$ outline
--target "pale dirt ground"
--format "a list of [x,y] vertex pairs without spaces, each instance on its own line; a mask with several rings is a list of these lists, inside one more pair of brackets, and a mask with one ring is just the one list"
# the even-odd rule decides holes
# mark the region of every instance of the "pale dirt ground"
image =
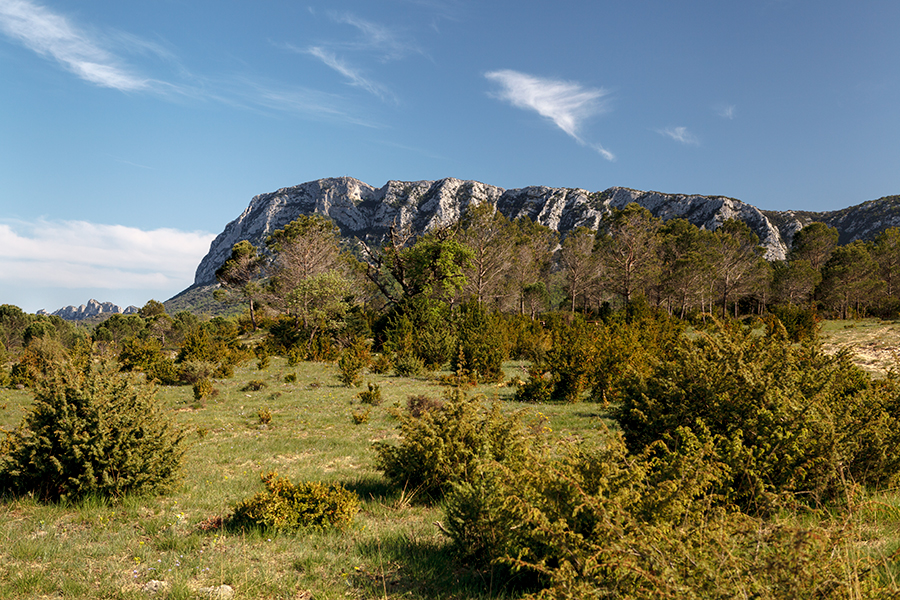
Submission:
[[825,351],[831,353],[836,352],[841,348],[850,347],[856,358],[854,362],[867,371],[876,375],[884,375],[890,370],[900,371],[900,322],[867,319],[856,321],[828,321],[823,323],[821,337]]

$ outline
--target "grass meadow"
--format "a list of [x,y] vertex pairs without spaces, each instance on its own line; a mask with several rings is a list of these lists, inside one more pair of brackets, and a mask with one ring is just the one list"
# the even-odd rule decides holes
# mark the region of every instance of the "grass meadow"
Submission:
[[[264,371],[256,368],[255,361],[237,369],[234,378],[215,381],[215,394],[202,403],[195,402],[190,386],[158,388],[158,394],[176,414],[190,441],[181,483],[166,496],[126,498],[116,504],[90,499],[74,504],[48,504],[24,497],[0,502],[0,599],[47,598],[147,598],[143,586],[152,579],[169,582],[166,598],[195,598],[199,588],[228,584],[239,598],[447,598],[510,597],[510,592],[490,581],[490,574],[476,574],[455,568],[438,525],[442,510],[416,503],[413,490],[396,491],[387,487],[374,467],[373,442],[396,437],[396,420],[389,409],[403,405],[411,394],[439,398],[444,390],[435,378],[402,378],[367,374],[364,381],[380,384],[383,400],[379,406],[363,405],[355,394],[367,387],[350,388],[338,383],[336,365],[308,362],[292,367],[275,357]],[[352,526],[343,532],[311,531],[296,534],[202,531],[201,522],[227,513],[237,502],[263,490],[259,475],[273,470],[293,481],[310,480],[340,483],[359,494],[363,505]],[[546,415],[555,435],[602,436],[606,426],[597,404],[528,406]],[[9,430],[19,424],[32,399],[29,391],[0,390],[0,426]],[[512,411],[523,407],[511,401],[515,389],[501,384],[473,389]],[[524,376],[521,362],[507,364],[507,377]],[[356,424],[352,413],[370,410],[367,422]],[[261,389],[251,392],[246,383],[263,381]]]
[[[195,402],[190,386],[159,388],[158,394],[176,414],[190,441],[181,481],[167,496],[126,498],[114,504],[90,498],[75,504],[43,504],[27,497],[0,501],[0,600],[35,598],[148,598],[143,586],[152,580],[165,580],[170,587],[153,598],[198,598],[200,587],[230,585],[238,599],[457,598],[511,598],[520,594],[507,582],[455,566],[440,528],[441,508],[416,503],[413,490],[392,490],[374,468],[373,442],[395,438],[398,432],[390,408],[404,405],[411,394],[439,398],[443,390],[436,377],[404,378],[367,374],[364,381],[380,384],[383,402],[371,407],[367,422],[356,423],[352,414],[367,409],[355,395],[366,387],[348,388],[337,382],[337,366],[315,362],[291,366],[276,357],[265,370],[257,370],[255,360],[236,370],[234,378],[215,381],[215,394],[202,403]],[[208,519],[225,515],[237,502],[263,490],[259,475],[273,470],[293,481],[314,480],[339,483],[359,494],[363,505],[352,526],[344,531],[307,531],[295,534],[204,530],[199,526]],[[601,405],[589,403],[522,406],[512,400],[515,389],[501,384],[473,389],[511,411],[522,409],[546,415],[553,436],[574,436],[601,441],[610,424]],[[900,496],[890,490],[864,500],[857,513],[866,534],[859,547],[887,558],[900,547]],[[894,348],[900,343],[900,324],[874,322],[828,322],[823,329],[826,344],[835,348],[847,342],[864,351],[873,343]],[[0,390],[0,426],[8,430],[18,425],[32,400],[29,390]],[[522,362],[505,365],[507,379],[525,376]],[[253,392],[246,384],[256,379],[264,384]]]

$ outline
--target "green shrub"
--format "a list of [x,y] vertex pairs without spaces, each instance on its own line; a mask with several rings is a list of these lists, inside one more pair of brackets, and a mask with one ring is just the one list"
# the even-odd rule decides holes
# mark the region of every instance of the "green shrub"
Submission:
[[761,336],[736,324],[720,326],[716,333],[700,335],[696,340],[682,339],[675,352],[659,361],[647,376],[632,376],[622,385],[622,402],[613,412],[625,435],[629,448],[637,454],[654,445],[670,443],[666,439],[679,427],[709,429],[721,460],[729,466],[730,476],[721,489],[728,499],[747,510],[766,512],[775,509],[784,498],[816,504],[843,496],[847,483],[874,486],[892,485],[900,471],[900,456],[895,452],[900,440],[900,383],[892,378],[875,383],[853,363],[848,352],[828,357],[816,345],[794,346],[779,323],[772,321],[768,332]]
[[342,529],[350,525],[359,509],[360,501],[356,494],[341,487],[317,482],[302,482],[294,485],[287,478],[278,478],[277,473],[271,472],[261,477],[267,490],[237,504],[228,520],[228,525],[233,528],[258,527],[286,531],[294,531],[305,528],[315,528],[319,529],[332,528]]
[[226,378],[233,376],[234,367],[250,358],[252,354],[248,348],[239,344],[237,338],[238,328],[233,322],[217,317],[188,332],[176,359],[176,363],[180,365],[188,363],[205,363],[213,365],[213,375],[217,377]]
[[285,383],[295,383],[297,380],[297,374],[292,372],[285,375],[283,379]]
[[525,360],[535,363],[544,362],[546,353],[550,346],[550,336],[539,321],[523,316],[515,316],[507,317],[506,332],[509,342],[509,357],[515,360]]
[[48,376],[63,363],[68,359],[68,354],[63,346],[56,340],[48,336],[34,339],[30,341],[11,370],[11,381],[13,385],[19,384],[29,387],[34,387],[39,381]]
[[518,390],[517,399],[530,402],[562,401],[570,403],[580,401],[584,392],[590,388],[596,372],[597,338],[601,326],[586,323],[581,317],[576,317],[570,322],[560,320],[554,324],[551,333],[552,342],[544,363],[535,364],[530,371],[530,380]]
[[394,374],[399,377],[413,377],[421,375],[426,372],[426,366],[423,360],[418,357],[415,353],[409,351],[399,353],[394,355],[392,361]]
[[194,382],[192,386],[193,396],[197,402],[201,402],[207,398],[213,391],[213,385],[210,379],[204,378]]
[[777,318],[785,328],[788,338],[793,342],[797,343],[809,340],[813,340],[817,337],[819,329],[819,320],[815,309],[790,305],[776,305],[769,309],[773,316]]
[[444,402],[415,416],[411,410],[394,412],[400,423],[400,444],[396,445],[380,442],[375,442],[376,466],[395,487],[416,490],[424,498],[437,499],[447,491],[454,482],[463,481],[475,474],[475,465],[486,460],[512,464],[522,459],[527,448],[543,447],[544,440],[525,424],[523,414],[504,415],[496,403],[489,409],[482,406],[480,397],[467,398],[460,390],[450,390]]
[[109,497],[164,490],[176,482],[185,450],[184,435],[156,399],[153,387],[99,366],[82,372],[63,366],[38,383],[33,406],[20,427],[9,435],[6,452],[0,458],[0,480],[5,488],[20,492],[29,492],[50,500],[75,498],[93,494]]
[[452,362],[452,368],[456,373],[463,369],[467,370],[477,382],[493,382],[502,381],[505,376],[502,369],[502,362],[505,357],[503,345],[503,324],[499,316],[489,314],[485,308],[473,300],[461,308],[457,318],[457,351]]
[[145,372],[158,360],[162,357],[162,344],[158,339],[152,338],[144,338],[132,337],[122,342],[118,359],[122,369],[126,371],[134,371]]
[[367,363],[359,347],[350,347],[342,351],[337,364],[339,372],[337,379],[348,387],[354,387],[359,386],[362,382],[362,372]]
[[362,403],[375,406],[379,405],[382,401],[382,396],[380,386],[377,384],[370,383],[367,384],[368,390],[361,391],[357,395]]
[[437,370],[451,360],[456,347],[456,334],[452,324],[451,308],[443,302],[421,298],[406,300],[388,320],[388,324],[384,332],[385,337],[384,350],[395,357],[415,357],[423,363],[423,369],[429,371]]
[[545,369],[541,364],[529,366],[528,373],[529,377],[527,381],[523,382],[518,385],[515,397],[516,401],[538,403],[547,403],[552,400],[555,387],[555,378],[553,374]]
[[207,361],[192,360],[181,363],[178,368],[179,376],[180,380],[188,384],[194,384],[202,380],[211,378],[217,368],[215,364]]
[[287,360],[289,366],[295,366],[299,364],[304,361],[306,357],[306,353],[304,348],[297,346],[295,346],[290,348],[287,352]]
[[267,408],[260,408],[257,413],[259,424],[267,426],[271,424],[272,418],[271,411]]
[[351,417],[354,423],[358,425],[368,423],[371,413],[371,408],[364,408],[366,409],[352,410],[351,413]]
[[167,356],[163,356],[158,360],[153,362],[145,372],[146,376],[149,381],[155,381],[165,385],[175,385],[181,383],[181,374],[173,359]]
[[592,451],[567,444],[558,459],[534,454],[514,465],[480,463],[478,476],[457,483],[446,499],[444,526],[459,557],[472,567],[492,569],[492,575],[512,577],[544,589],[533,597],[544,599],[617,598],[687,598],[693,600],[743,598],[775,600],[783,598],[892,598],[898,587],[879,580],[876,561],[853,549],[859,532],[843,524],[805,527],[786,521],[767,521],[730,510],[711,508],[709,495],[727,475],[728,467],[717,460],[712,437],[682,429],[673,433],[674,451],[630,456],[622,440],[610,434],[606,447]]
[[392,364],[390,358],[387,354],[381,353],[374,358],[370,367],[371,372],[377,374],[386,374],[391,371],[393,365]]
[[241,387],[241,391],[258,391],[266,387],[265,381],[261,380],[249,380],[245,385]]

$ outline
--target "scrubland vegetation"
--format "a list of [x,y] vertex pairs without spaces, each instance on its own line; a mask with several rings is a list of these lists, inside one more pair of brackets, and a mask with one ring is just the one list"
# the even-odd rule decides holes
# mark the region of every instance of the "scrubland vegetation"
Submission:
[[[839,248],[829,230],[815,227],[797,238],[791,260],[775,266],[761,261],[755,239],[736,223],[710,234],[681,223],[658,224],[633,206],[614,214],[606,233],[573,232],[559,247],[551,231],[475,209],[457,226],[414,239],[395,230],[382,248],[346,248],[329,222],[304,216],[271,237],[265,250],[241,242],[219,272],[221,302],[241,302],[247,310],[236,320],[168,313],[153,300],[138,315],[113,317],[90,329],[0,306],[4,369],[0,370],[0,424],[7,433],[0,449],[0,598],[145,598],[152,581],[166,581],[156,597],[201,598],[211,586],[230,585],[238,598],[892,598],[900,595],[896,557],[900,549],[900,382],[891,362],[864,361],[840,343],[863,331],[895,327],[887,321],[822,321],[823,316],[891,315],[890,271],[871,271],[865,298],[825,290],[837,280]],[[781,272],[794,268],[809,275],[804,288]],[[865,250],[876,257],[893,233]]]

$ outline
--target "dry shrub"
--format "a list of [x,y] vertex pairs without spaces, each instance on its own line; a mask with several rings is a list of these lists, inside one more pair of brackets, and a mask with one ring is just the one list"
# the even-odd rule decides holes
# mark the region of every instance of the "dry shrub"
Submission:
[[274,471],[261,476],[267,490],[237,504],[228,519],[228,527],[236,528],[258,527],[277,530],[294,531],[308,527],[318,529],[333,528],[342,529],[350,525],[359,509],[359,498],[355,493],[347,490],[340,486],[314,482],[291,483],[288,479],[278,477]]

